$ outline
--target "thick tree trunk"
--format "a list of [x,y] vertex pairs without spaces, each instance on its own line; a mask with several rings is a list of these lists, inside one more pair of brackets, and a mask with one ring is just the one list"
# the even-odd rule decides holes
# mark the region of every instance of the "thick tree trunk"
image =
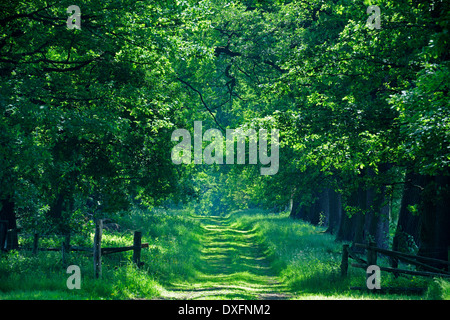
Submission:
[[63,193],[59,193],[57,197],[51,206],[49,211],[49,215],[52,219],[56,221],[61,219],[62,215],[64,201],[64,197]]
[[325,227],[327,227],[329,223],[330,205],[330,198],[329,196],[330,190],[329,188],[325,188],[319,195],[318,203],[319,217],[319,225]]
[[[353,243],[364,243],[365,237],[365,223],[367,204],[367,192],[360,186],[357,191],[357,201],[356,205],[359,210],[354,216],[356,224],[355,225],[355,232],[354,236]],[[358,248],[352,248],[357,251],[361,249]]]
[[308,205],[309,210],[307,211],[307,215],[304,219],[314,225],[327,226],[329,217],[329,201],[328,188],[322,189],[322,191],[315,193],[315,199],[313,203],[309,207]]
[[8,221],[7,225],[7,229],[16,229],[17,227],[16,217],[15,212],[15,204],[13,200],[9,197],[1,201],[0,220],[4,220]]
[[297,219],[299,219],[300,208],[301,206],[300,199],[301,198],[297,196],[297,197],[294,196],[291,201],[292,201],[291,209],[290,214],[290,218]]
[[[450,244],[450,176],[439,176],[435,178],[438,188],[438,202],[436,206],[436,227],[435,240],[434,238],[436,249],[436,258],[442,260],[448,261],[448,252]],[[443,265],[439,267],[446,267]]]
[[417,246],[420,246],[420,238],[419,236],[421,219],[418,213],[412,213],[409,208],[420,203],[421,193],[421,189],[424,184],[424,176],[408,171],[405,177],[405,182],[398,219],[396,230],[393,240],[393,251],[406,251],[410,244],[408,244],[408,238],[412,238]]
[[65,234],[70,232],[70,230],[65,217],[65,212],[73,212],[74,200],[73,195],[67,191],[61,191],[57,196],[55,200],[50,207],[50,209],[48,214],[52,221],[54,226],[56,227],[56,231]]
[[[386,197],[386,186],[375,179],[375,185],[367,188],[366,198],[368,211],[366,221],[366,238],[371,237],[379,248],[388,249],[389,247],[389,203]],[[378,177],[384,178],[383,177],[393,165],[389,163],[379,164],[378,170],[379,169]],[[367,172],[369,176],[376,178],[377,174],[370,168]]]
[[298,212],[298,219],[305,220],[303,221],[310,222],[310,219],[311,205],[307,206],[305,205],[301,205]]
[[374,240],[378,248],[388,249],[389,239],[389,205],[386,201],[385,196],[385,187],[383,186],[379,188],[373,187],[368,188],[366,193],[367,199],[367,207],[365,231],[365,241],[369,237]]
[[311,205],[309,207],[308,213],[306,219],[307,222],[309,222],[314,225],[318,225],[320,218],[320,210],[319,197],[319,193],[315,193],[315,199]]
[[341,222],[338,229],[336,236],[336,240],[339,241],[349,241],[353,240],[354,236],[354,227],[353,227],[355,219],[350,218],[346,212],[344,211],[341,217]]
[[341,216],[341,220],[336,237],[336,241],[352,241],[355,236],[356,224],[356,220],[355,215],[351,215],[351,213],[346,210],[346,206],[353,207],[357,206],[358,200],[358,194],[357,190],[353,191],[349,198],[344,202],[343,211]]
[[387,203],[380,208],[379,213],[377,227],[376,226],[375,240],[377,244],[378,247],[385,249],[389,249],[389,237],[390,239],[389,230],[389,213],[390,209],[389,207],[389,203]]
[[[448,248],[450,244],[449,232],[450,226],[450,176],[425,176],[425,187],[421,195],[422,200],[420,206],[421,222],[419,255],[433,258],[448,261]],[[433,266],[440,268],[447,268],[444,264],[436,264]]]
[[341,195],[336,192],[333,189],[329,189],[329,221],[328,226],[327,233],[336,234],[338,230],[340,224],[342,212]]
[[[0,220],[4,220],[7,221],[6,225],[6,229],[17,229],[17,224],[15,210],[15,204],[11,197],[7,197],[6,199],[1,200],[1,204],[2,206],[0,212]],[[18,243],[17,232],[12,233],[13,238],[6,241],[12,241],[12,242],[8,244],[8,248],[13,249],[19,248],[18,247]],[[3,239],[1,240],[5,241],[4,237],[4,233],[2,237]]]

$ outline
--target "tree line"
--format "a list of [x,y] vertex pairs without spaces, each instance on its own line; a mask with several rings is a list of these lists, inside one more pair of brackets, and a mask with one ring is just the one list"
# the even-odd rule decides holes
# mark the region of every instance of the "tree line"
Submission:
[[[290,209],[292,217],[323,225],[340,240],[360,242],[372,239],[381,247],[389,246],[390,223],[395,225],[394,250],[408,250],[415,245],[421,255],[447,260],[449,241],[450,176],[449,65],[449,9],[446,1],[391,0],[354,2],[349,0],[312,1],[214,0],[177,2],[112,0],[99,3],[77,1],[81,11],[81,30],[66,27],[68,1],[50,2],[35,0],[26,2],[1,4],[0,75],[0,101],[2,108],[0,140],[1,217],[14,229],[18,218],[23,226],[34,228],[45,226],[65,232],[79,228],[88,213],[94,216],[126,209],[135,204],[150,206],[175,204],[181,201],[193,201],[195,207],[210,213],[255,206]],[[177,128],[193,129],[194,120],[201,121],[209,128],[239,128],[243,129],[276,128],[280,130],[280,160],[278,174],[262,178],[258,165],[177,165],[171,162],[171,133]],[[381,28],[373,29],[366,26],[368,5],[379,5]]]

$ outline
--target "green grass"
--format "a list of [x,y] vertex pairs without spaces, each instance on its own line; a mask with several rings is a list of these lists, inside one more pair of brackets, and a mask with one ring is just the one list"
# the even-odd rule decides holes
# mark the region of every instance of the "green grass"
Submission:
[[195,277],[187,281],[173,281],[172,285],[167,287],[163,297],[170,299],[245,299],[249,300],[283,296],[286,290],[283,285],[279,283],[276,273],[270,265],[265,248],[261,245],[255,230],[241,225],[229,217],[194,217],[201,222],[203,231],[200,238],[201,246],[199,262]]
[[434,280],[430,285],[426,293],[426,298],[432,300],[450,300],[450,282],[443,279],[434,279]]
[[[102,247],[115,246],[128,246],[133,244],[133,230],[142,230],[142,243],[149,242],[149,249],[142,249],[141,260],[144,264],[139,270],[132,262],[132,251],[102,256],[102,279],[94,279],[93,270],[92,254],[81,252],[71,252],[63,265],[60,252],[40,251],[35,257],[28,251],[13,251],[2,255],[0,259],[0,299],[139,299],[143,298],[150,299],[159,297],[165,283],[175,279],[186,280],[194,275],[199,242],[200,224],[191,218],[189,213],[184,211],[170,211],[156,210],[152,212],[135,210],[120,219],[119,223],[125,231],[117,232],[109,232],[104,230],[102,240]],[[68,290],[66,284],[67,279],[70,275],[66,273],[67,266],[72,264],[80,266],[81,272],[81,289]],[[92,246],[93,233],[81,237],[73,237],[71,244],[75,245]],[[40,245],[57,247],[61,245],[62,239],[52,238],[41,240]],[[20,244],[26,246],[30,240],[25,238]]]
[[[225,299],[450,299],[450,282],[440,279],[427,279],[409,276],[396,278],[388,273],[382,271],[381,282],[382,287],[426,287],[426,292],[422,295],[383,294],[352,290],[352,286],[365,287],[365,270],[349,267],[348,277],[340,277],[342,243],[337,243],[332,235],[325,233],[323,228],[290,219],[287,213],[273,214],[259,210],[250,210],[234,212],[225,217],[194,216],[188,211],[162,210],[144,211],[134,210],[118,220],[123,229],[120,233],[104,231],[102,246],[127,246],[133,244],[133,230],[142,230],[142,242],[149,242],[149,248],[143,250],[141,260],[145,263],[139,270],[132,262],[132,251],[104,256],[102,262],[103,279],[93,279],[92,255],[88,253],[71,252],[63,265],[60,252],[40,251],[36,257],[26,251],[3,253],[0,259],[0,299]],[[69,290],[66,285],[67,278],[66,269],[71,263],[81,267],[81,290]],[[93,233],[73,238],[72,245],[92,246]],[[60,246],[62,239],[48,238],[41,241],[47,246]],[[389,265],[387,260],[379,258],[379,265]],[[29,246],[29,238],[20,242]]]
[[[424,295],[390,294],[382,294],[363,291],[351,290],[350,287],[365,287],[365,270],[349,267],[348,276],[343,279],[340,275],[340,268],[342,249],[342,243],[336,242],[334,236],[326,233],[324,228],[313,226],[302,221],[294,221],[290,219],[288,213],[272,214],[256,210],[248,210],[232,214],[235,223],[256,230],[260,245],[266,247],[270,263],[285,284],[289,287],[296,299],[448,299],[450,285],[448,281],[442,280],[434,280],[420,277],[408,276],[395,278],[391,273],[382,272],[381,285],[385,287],[396,288],[402,287],[413,288],[422,287],[429,289]],[[378,258],[379,264],[388,266],[388,259]]]

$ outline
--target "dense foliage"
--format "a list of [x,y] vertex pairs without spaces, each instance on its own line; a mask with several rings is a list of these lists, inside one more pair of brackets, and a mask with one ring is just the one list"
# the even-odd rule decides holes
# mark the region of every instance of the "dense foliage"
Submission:
[[[398,224],[396,233],[407,232],[421,248],[423,254],[447,259],[450,190],[449,19],[448,2],[410,0],[356,1],[344,0],[318,1],[207,0],[201,1],[76,1],[81,11],[81,29],[67,29],[67,8],[73,1],[30,1],[1,2],[0,25],[0,182],[1,218],[14,228],[18,219],[22,227],[42,232],[52,229],[64,233],[78,230],[84,221],[128,209],[132,205],[177,205],[181,201],[190,201],[202,213],[220,214],[232,209],[262,206],[277,210],[291,208],[291,216],[326,226],[342,240],[364,241],[373,236],[380,245],[387,246],[389,236],[389,221]],[[193,129],[194,120],[203,121],[204,129],[276,128],[280,130],[280,165],[277,175],[261,176],[256,165],[177,165],[171,162],[171,133],[177,128]],[[381,28],[368,28],[366,7],[376,4],[381,8]],[[414,197],[404,198],[411,185],[421,191]]]

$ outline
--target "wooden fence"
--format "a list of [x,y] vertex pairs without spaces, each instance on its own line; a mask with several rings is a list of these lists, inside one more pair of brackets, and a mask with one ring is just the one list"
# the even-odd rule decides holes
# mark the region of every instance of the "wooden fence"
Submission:
[[[419,256],[396,251],[388,250],[376,247],[375,243],[372,242],[368,244],[355,243],[354,246],[366,250],[366,260],[360,257],[350,249],[349,245],[343,245],[343,248],[341,264],[341,276],[347,276],[349,261],[349,257],[358,263],[352,263],[351,266],[359,268],[366,269],[370,265],[377,265],[377,261],[378,253],[390,257],[392,262],[391,267],[377,266],[381,269],[379,270],[393,273],[396,275],[405,274],[429,277],[441,277],[446,278],[450,277],[450,272],[437,268],[433,264],[445,265],[450,269],[450,262],[427,257]],[[422,270],[410,270],[397,268],[398,262],[399,260],[420,268]]]
[[[354,243],[354,247],[366,250],[366,260],[365,260],[350,249],[349,245],[343,245],[341,265],[341,275],[345,277],[347,276],[349,264],[349,257],[358,263],[351,263],[351,267],[361,268],[365,270],[371,265],[376,265],[380,268],[381,271],[390,272],[397,276],[401,274],[406,274],[427,277],[433,277],[450,278],[450,272],[437,268],[430,264],[437,264],[446,266],[450,270],[450,262],[421,256],[414,255],[396,251],[388,250],[376,247],[375,243],[371,242],[367,244]],[[375,290],[378,292],[392,293],[405,292],[420,294],[424,292],[425,288],[382,288],[382,290]],[[377,265],[377,263],[378,254],[384,255],[390,257],[391,263],[391,267],[386,267]],[[398,262],[399,260],[417,267],[422,270],[410,270],[398,268]],[[367,287],[351,287],[352,290],[367,290]]]
[[4,230],[7,232],[1,232],[3,228],[0,228],[0,237],[2,249],[8,251],[13,249],[22,250],[31,250],[35,255],[39,251],[61,251],[63,264],[65,264],[66,258],[66,253],[72,251],[92,252],[93,256],[94,276],[96,278],[101,278],[102,272],[102,256],[115,253],[129,251],[133,250],[133,262],[140,268],[143,264],[141,261],[141,248],[149,248],[149,243],[141,243],[142,235],[141,231],[134,231],[133,244],[134,245],[122,247],[102,247],[101,242],[102,240],[103,220],[97,220],[95,228],[94,243],[92,248],[87,247],[75,246],[70,246],[70,235],[64,235],[65,239],[60,247],[39,248],[39,236],[37,233],[33,235],[33,243],[32,248],[22,248],[15,245],[13,239],[17,239],[17,229]]

